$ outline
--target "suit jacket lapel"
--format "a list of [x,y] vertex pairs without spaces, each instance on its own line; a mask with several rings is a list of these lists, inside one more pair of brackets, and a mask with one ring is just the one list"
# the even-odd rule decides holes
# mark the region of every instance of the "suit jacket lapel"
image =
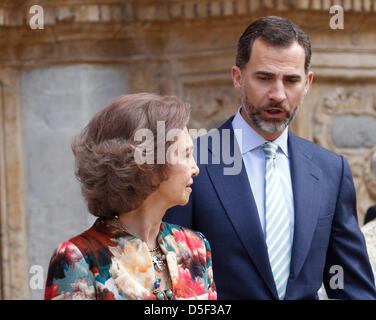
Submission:
[[312,153],[310,149],[306,148],[299,138],[290,132],[288,141],[292,182],[294,198],[294,210],[295,214],[294,235],[290,275],[286,296],[289,290],[289,285],[298,275],[303,265],[310,247],[320,209],[321,200],[320,185],[320,181],[322,174],[321,169],[312,162]]
[[[252,193],[245,168],[243,162],[240,174],[234,175],[224,175],[224,170],[225,166],[222,161],[217,165],[206,166],[210,178],[222,204],[238,236],[250,257],[273,295],[278,298],[272,273],[270,266],[265,239],[260,223],[256,205]],[[234,132],[231,125],[232,117],[219,130],[221,144],[221,148],[215,148],[221,150],[221,154],[230,150],[231,154],[236,153],[241,157],[237,144],[234,145]],[[223,139],[223,129],[229,130],[230,135],[229,146]],[[210,151],[215,152],[213,147],[209,146]],[[213,153],[213,157],[221,156]]]

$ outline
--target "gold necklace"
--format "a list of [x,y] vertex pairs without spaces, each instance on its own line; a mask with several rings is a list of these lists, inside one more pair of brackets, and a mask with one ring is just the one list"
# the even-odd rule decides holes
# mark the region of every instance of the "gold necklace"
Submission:
[[159,245],[158,245],[153,249],[149,249],[150,254],[151,253],[154,252],[159,249]]

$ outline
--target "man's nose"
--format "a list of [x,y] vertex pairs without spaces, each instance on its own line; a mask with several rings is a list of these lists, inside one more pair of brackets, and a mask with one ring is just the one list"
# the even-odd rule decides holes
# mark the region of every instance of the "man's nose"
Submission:
[[276,80],[270,89],[268,96],[269,99],[279,103],[280,102],[284,101],[286,99],[286,95],[284,85],[282,81],[278,80]]

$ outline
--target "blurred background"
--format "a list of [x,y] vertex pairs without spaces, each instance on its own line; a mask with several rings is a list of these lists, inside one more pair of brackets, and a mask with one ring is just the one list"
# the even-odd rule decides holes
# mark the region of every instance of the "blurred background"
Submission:
[[[288,18],[302,27],[310,37],[313,47],[312,67],[315,76],[313,84],[301,110],[291,129],[297,134],[346,157],[352,169],[357,195],[359,225],[363,225],[363,218],[367,208],[376,203],[376,180],[373,174],[372,159],[376,151],[376,0],[110,0],[38,0],[32,1],[0,0],[0,228],[1,232],[0,257],[0,299],[43,299],[45,278],[50,257],[57,245],[89,227],[94,220],[88,213],[74,174],[74,160],[70,147],[73,136],[81,131],[95,113],[118,95],[143,91],[178,96],[192,104],[192,113],[189,128],[210,128],[218,126],[238,109],[239,99],[232,86],[231,69],[234,63],[237,41],[247,25],[257,18],[268,15],[276,15]],[[329,12],[333,5],[340,5],[344,14],[343,28],[331,28],[330,21],[335,14]],[[34,4],[43,10],[43,19],[36,20],[39,10],[29,11]]]

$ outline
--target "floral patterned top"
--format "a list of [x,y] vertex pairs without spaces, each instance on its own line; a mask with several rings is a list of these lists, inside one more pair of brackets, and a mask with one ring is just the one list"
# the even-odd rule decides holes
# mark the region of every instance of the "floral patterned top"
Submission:
[[374,272],[375,284],[376,282],[376,220],[374,220],[367,223],[361,227],[361,231],[363,232],[365,238],[367,251]]
[[[155,275],[150,253],[145,242],[139,238],[123,231],[110,221],[99,218],[90,229],[75,237],[60,244],[53,254],[49,267],[45,292],[45,299],[93,299],[104,300],[127,299],[137,299],[141,300],[158,299],[152,291],[154,287]],[[162,222],[157,240],[161,250],[165,256],[172,285],[173,299],[218,299],[213,278],[211,252],[209,243],[202,234],[179,226]]]

